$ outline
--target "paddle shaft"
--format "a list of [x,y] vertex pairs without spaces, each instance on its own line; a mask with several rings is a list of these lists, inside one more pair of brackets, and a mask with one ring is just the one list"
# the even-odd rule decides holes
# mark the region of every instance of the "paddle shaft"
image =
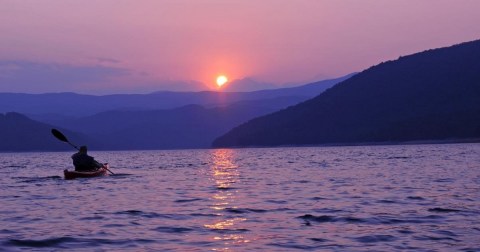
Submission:
[[69,144],[79,151],[79,148],[75,145],[71,143],[68,141],[66,142]]

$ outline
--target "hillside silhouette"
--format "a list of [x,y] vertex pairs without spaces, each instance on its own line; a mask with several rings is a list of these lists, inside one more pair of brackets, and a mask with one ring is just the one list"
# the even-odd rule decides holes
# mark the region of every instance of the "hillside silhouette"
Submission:
[[[303,101],[320,93],[326,89],[352,76],[348,75],[337,79],[322,81],[297,87],[249,92],[190,92],[162,92],[144,95],[126,95],[96,96],[67,93],[33,95],[29,94],[0,94],[1,102],[6,106],[2,109],[15,108],[32,114],[7,113],[9,120],[3,120],[0,124],[0,129],[4,129],[0,135],[2,142],[0,151],[65,150],[72,148],[54,139],[50,133],[50,128],[59,128],[80,145],[87,144],[91,149],[116,150],[210,148],[212,140],[243,122],[262,115],[274,112]],[[186,104],[175,108],[169,106]],[[101,109],[108,110],[97,113]],[[12,120],[16,114],[17,120]]]
[[109,111],[90,116],[63,122],[60,126],[83,134],[96,139],[101,139],[100,148],[111,150],[146,149],[176,149],[199,148],[208,148],[215,138],[245,121],[260,115],[272,112],[276,110],[261,106],[240,104],[224,107],[208,108],[198,105],[189,105],[175,109],[163,110],[129,111]]
[[[72,147],[54,138],[50,132],[54,126],[39,122],[31,119],[19,113],[10,112],[5,114],[0,114],[0,151],[4,152],[7,151],[11,152],[22,151],[51,151],[72,150]],[[93,141],[88,139],[80,134],[65,130],[61,131],[68,135],[70,140],[74,142],[93,143]]]
[[467,139],[480,137],[480,41],[478,40],[449,47],[425,51],[376,65],[329,89],[313,99],[275,113],[256,118],[232,130],[214,141],[213,147],[252,146],[304,145],[361,143],[370,142],[395,142],[425,140]]

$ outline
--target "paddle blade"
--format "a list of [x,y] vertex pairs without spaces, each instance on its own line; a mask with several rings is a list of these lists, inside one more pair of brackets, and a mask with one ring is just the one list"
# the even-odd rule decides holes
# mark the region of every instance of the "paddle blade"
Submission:
[[69,142],[65,136],[59,131],[55,129],[52,129],[51,132],[55,137],[61,141],[69,143],[67,142]]

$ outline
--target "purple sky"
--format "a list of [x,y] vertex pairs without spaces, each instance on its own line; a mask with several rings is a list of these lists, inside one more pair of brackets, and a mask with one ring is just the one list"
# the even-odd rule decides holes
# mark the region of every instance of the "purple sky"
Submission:
[[216,76],[224,74],[236,82],[230,84],[230,88],[240,90],[244,82],[247,90],[267,88],[303,84],[314,81],[341,76],[404,55],[473,40],[480,39],[480,0],[421,0],[415,1],[395,0],[160,0],[0,0],[0,92],[22,92],[33,93],[70,91],[95,94],[120,93],[143,93],[162,90],[187,91],[214,90]]

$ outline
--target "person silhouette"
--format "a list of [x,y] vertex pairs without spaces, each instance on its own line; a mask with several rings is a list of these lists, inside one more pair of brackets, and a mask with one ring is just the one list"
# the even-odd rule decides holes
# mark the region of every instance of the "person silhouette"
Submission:
[[95,159],[87,154],[87,146],[81,146],[78,152],[72,155],[71,157],[73,161],[73,165],[75,166],[75,171],[93,171],[98,169],[102,167],[103,165],[95,160]]

